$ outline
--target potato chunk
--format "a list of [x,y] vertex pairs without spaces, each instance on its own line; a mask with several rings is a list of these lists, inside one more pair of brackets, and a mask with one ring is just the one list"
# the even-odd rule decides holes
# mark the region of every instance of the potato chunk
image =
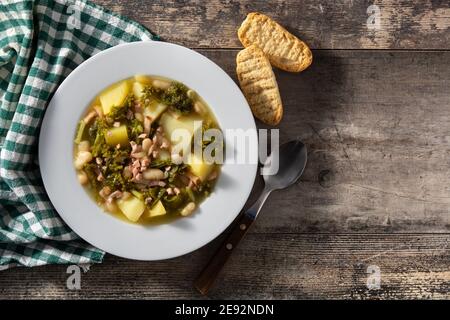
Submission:
[[127,129],[125,125],[120,126],[112,128],[107,131],[105,137],[106,143],[110,145],[111,146],[115,146],[119,144],[122,146],[127,145],[129,142],[127,133]]
[[161,201],[159,201],[149,210],[148,217],[151,218],[164,215],[166,214],[166,210],[164,206]]
[[134,82],[132,87],[133,93],[136,99],[140,99],[144,94],[143,92],[144,88],[144,85],[142,83],[138,82]]
[[111,112],[112,108],[116,106],[121,106],[124,102],[129,92],[129,85],[127,81],[123,81],[112,86],[106,90],[100,95],[99,99],[102,106],[103,112],[105,115]]
[[162,103],[154,102],[152,103],[144,109],[144,116],[147,116],[151,118],[151,121],[155,121],[167,108],[167,105],[166,105]]
[[[171,135],[176,129],[185,129],[188,134],[190,134],[191,140],[194,133],[195,128],[194,127],[194,121],[202,121],[200,117],[192,116],[181,116],[177,118],[168,113],[165,113],[161,116],[160,123],[163,128],[165,135],[170,139],[173,144],[179,142],[177,137]],[[186,141],[189,143],[191,141]]]
[[214,164],[210,164],[205,162],[201,159],[192,154],[188,164],[189,164],[191,172],[198,177],[203,181],[206,179],[213,169],[214,168]]
[[129,198],[125,199],[121,199],[117,200],[117,204],[119,208],[122,212],[130,221],[134,222],[138,221],[145,209],[145,205],[143,200],[141,200],[134,196],[130,196]]

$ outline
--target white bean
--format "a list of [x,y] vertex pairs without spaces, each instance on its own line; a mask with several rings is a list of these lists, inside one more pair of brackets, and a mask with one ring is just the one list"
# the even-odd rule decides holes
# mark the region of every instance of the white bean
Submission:
[[89,124],[91,120],[95,118],[98,115],[96,111],[92,111],[90,112],[85,116],[83,120],[86,123],[84,124]]
[[145,180],[160,180],[164,179],[164,172],[162,171],[163,170],[151,168],[153,169],[148,169],[146,170],[142,173]]
[[94,108],[94,109],[99,117],[102,118],[103,118],[104,114],[103,115],[103,110],[101,106],[96,105]]
[[80,183],[80,184],[84,185],[88,182],[88,178],[86,173],[83,171],[79,171],[77,174],[78,179]]
[[133,158],[140,159],[144,157],[145,157],[146,154],[143,152],[134,152],[136,153],[132,153],[131,156]]
[[137,120],[141,122],[145,121],[144,120],[144,115],[143,117],[142,113],[135,113],[134,115]]
[[143,121],[144,125],[144,133],[149,134],[150,132],[152,121],[151,117],[147,116],[146,115]]
[[116,204],[114,200],[111,199],[105,202],[105,209],[110,212],[113,213],[117,212],[118,209]]
[[180,214],[183,216],[188,216],[188,215],[192,214],[195,209],[196,206],[194,202],[190,202],[181,210]]
[[177,165],[181,164],[183,161],[183,157],[178,154],[172,154],[171,157],[172,162]]
[[194,104],[194,108],[195,112],[201,115],[203,115],[206,111],[206,109],[203,103],[199,101],[196,101]]
[[171,84],[167,81],[156,79],[154,81],[153,79],[152,85],[157,88],[165,90],[169,88]]
[[123,177],[127,179],[130,179],[132,177],[132,173],[129,167],[128,166],[124,168],[123,171]]
[[84,165],[92,160],[93,158],[91,153],[87,151],[79,151],[74,164],[76,169],[78,170],[82,169]]
[[111,192],[111,191],[110,187],[106,186],[104,187],[99,191],[99,195],[103,198],[106,198]]
[[145,138],[142,142],[142,149],[146,154],[150,148],[150,147],[152,144],[152,143],[151,139],[147,138]]
[[193,90],[189,89],[187,92],[187,96],[191,99],[194,99],[196,96],[196,92]]
[[90,145],[89,141],[85,140],[83,141],[81,141],[78,145],[78,151],[89,151],[90,147]]

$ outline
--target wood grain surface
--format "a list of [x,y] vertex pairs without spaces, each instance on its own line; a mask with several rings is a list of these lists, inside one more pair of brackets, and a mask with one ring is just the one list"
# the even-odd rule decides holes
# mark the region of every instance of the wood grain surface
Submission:
[[[450,273],[448,268],[450,235],[382,235],[278,234],[253,234],[248,235],[234,253],[217,283],[207,297],[211,299],[326,299],[334,298],[345,299],[401,299],[411,298],[436,299],[448,298],[448,289],[450,285]],[[215,247],[217,241],[191,254],[180,258],[152,263],[131,261],[108,256],[103,264],[92,266],[90,271],[81,275],[81,290],[70,291],[66,287],[66,266],[39,267],[32,270],[14,269],[0,272],[0,297],[11,298],[122,299],[200,299],[204,298],[192,287],[193,280]],[[368,290],[367,285],[368,273],[374,265],[379,268],[381,278],[380,289]]]
[[[360,1],[346,0],[321,1],[313,0],[275,0],[269,1],[239,0],[194,0],[190,1],[174,0],[95,0],[95,2],[138,21],[159,35],[165,40],[196,48],[237,48],[242,47],[236,35],[237,29],[248,12],[257,11],[264,13],[283,23],[288,30],[299,36],[313,48],[322,49],[450,49],[450,3],[445,0],[423,0],[419,1],[403,0],[364,0]],[[380,18],[377,25],[373,19],[368,20],[373,14]],[[376,5],[378,9],[370,5]]]
[[[294,74],[275,70],[285,108],[284,118],[279,126],[282,142],[298,136],[309,148],[309,161],[304,175],[299,183],[284,191],[273,193],[251,230],[233,254],[208,298],[217,299],[275,298],[364,299],[437,299],[450,298],[450,130],[450,10],[448,1],[293,1],[228,1],[94,0],[99,4],[136,20],[167,40],[194,48],[220,65],[235,80],[235,57],[240,47],[236,34],[239,25],[248,11],[260,11],[276,18],[313,47],[314,63],[304,73]],[[180,258],[157,262],[136,262],[107,255],[104,264],[92,266],[90,271],[82,275],[81,290],[72,292],[66,288],[66,266],[49,266],[30,269],[18,268],[0,272],[0,299],[23,298],[109,298],[154,299],[203,298],[192,288],[192,282],[220,243],[223,235],[204,248]],[[379,28],[367,27],[368,6],[377,4],[381,15]],[[381,289],[368,290],[371,268],[378,268],[381,276]],[[257,195],[263,184],[257,179],[249,204]]]

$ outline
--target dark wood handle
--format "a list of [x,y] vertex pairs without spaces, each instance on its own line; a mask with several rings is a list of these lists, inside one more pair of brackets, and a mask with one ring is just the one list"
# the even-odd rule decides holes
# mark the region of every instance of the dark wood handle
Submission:
[[221,270],[231,254],[245,234],[254,220],[244,213],[241,216],[235,224],[230,235],[224,241],[194,282],[194,285],[197,290],[205,296],[212,286]]

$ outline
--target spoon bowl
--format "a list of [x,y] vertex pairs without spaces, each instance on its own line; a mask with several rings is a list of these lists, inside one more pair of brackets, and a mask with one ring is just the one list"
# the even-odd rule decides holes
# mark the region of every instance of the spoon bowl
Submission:
[[274,174],[266,174],[263,176],[265,183],[267,189],[272,190],[284,189],[295,183],[303,173],[307,162],[307,150],[305,145],[299,140],[292,140],[280,146],[278,155],[273,153],[269,156],[265,166],[268,170],[273,165],[278,165],[278,171]]

